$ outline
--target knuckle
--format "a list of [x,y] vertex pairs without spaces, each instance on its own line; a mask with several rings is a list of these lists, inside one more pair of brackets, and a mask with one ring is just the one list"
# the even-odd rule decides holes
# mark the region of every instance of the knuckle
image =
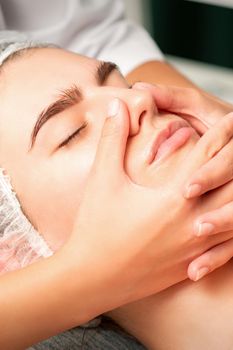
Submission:
[[205,156],[208,159],[212,159],[225,145],[227,141],[225,136],[224,136],[218,131],[214,132],[211,132],[208,136],[205,143],[203,153],[204,151]]
[[211,173],[210,172],[205,170],[206,169],[202,169],[200,174],[198,176],[196,181],[199,181],[194,183],[202,184],[201,185],[202,193],[205,190],[212,188],[213,185],[214,187],[214,178],[213,178]]
[[211,141],[210,143],[210,139],[209,141],[208,139],[206,143],[203,151],[206,158],[209,159],[213,158],[216,154],[217,153],[219,148],[217,144],[218,143],[214,143]]
[[231,122],[224,120],[226,121],[222,122],[221,126],[216,127],[208,133],[208,136],[205,141],[204,148],[205,156],[209,158],[209,159],[214,157],[218,151],[224,147],[226,143],[230,143],[233,136],[233,121],[229,121]]
[[228,152],[227,148],[225,152],[222,152],[222,154],[219,154],[219,160],[221,165],[221,169],[227,169],[227,171],[230,175],[231,172],[233,175],[233,162],[231,158],[231,157],[233,142],[232,145],[229,145],[231,150]]
[[102,133],[101,135],[102,139],[108,138],[115,135],[116,133],[117,135],[118,128],[116,124],[114,123],[112,124],[110,120],[107,120],[105,123],[104,127],[103,128]]
[[222,123],[221,122],[220,132],[224,132],[223,133],[228,139],[232,137],[233,135],[233,118],[229,118],[229,114],[228,116],[225,116]]

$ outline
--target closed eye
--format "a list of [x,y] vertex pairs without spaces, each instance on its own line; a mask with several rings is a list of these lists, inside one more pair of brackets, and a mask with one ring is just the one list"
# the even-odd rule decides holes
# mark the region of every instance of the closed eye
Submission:
[[58,148],[61,148],[67,145],[77,137],[79,136],[80,131],[84,129],[88,124],[86,121],[85,123],[83,123],[81,127],[80,127],[72,134],[66,138],[63,142],[59,144]]

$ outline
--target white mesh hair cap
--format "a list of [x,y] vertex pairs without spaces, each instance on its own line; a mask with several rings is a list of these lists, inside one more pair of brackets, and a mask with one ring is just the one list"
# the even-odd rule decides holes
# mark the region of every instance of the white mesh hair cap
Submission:
[[[42,257],[47,257],[53,254],[52,250],[49,247],[42,236],[35,229],[24,214],[14,191],[11,185],[9,176],[7,174],[6,170],[0,167],[0,270],[0,274],[23,267]],[[11,56],[11,54],[23,49],[41,47],[55,47],[55,45],[31,41],[23,34],[12,31],[0,31],[0,69],[5,60]],[[0,165],[1,167],[1,158],[0,160]]]
[[28,38],[25,34],[14,31],[0,31],[0,66],[3,64],[6,59],[10,57],[14,53],[24,49],[31,48],[55,47],[59,47],[57,45],[45,42],[42,42],[33,40],[33,41]]

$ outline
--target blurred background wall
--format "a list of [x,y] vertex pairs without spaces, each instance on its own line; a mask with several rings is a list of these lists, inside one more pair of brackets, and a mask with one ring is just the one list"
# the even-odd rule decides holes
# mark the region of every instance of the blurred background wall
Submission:
[[218,96],[233,103],[233,0],[129,0],[125,0],[128,17],[144,26],[150,33],[165,54],[168,61],[174,65],[181,71],[199,85]]

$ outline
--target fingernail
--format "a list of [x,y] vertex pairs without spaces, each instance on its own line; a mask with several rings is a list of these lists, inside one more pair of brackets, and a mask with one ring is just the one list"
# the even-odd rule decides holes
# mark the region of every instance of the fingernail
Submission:
[[193,185],[189,185],[186,189],[186,193],[185,191],[186,198],[191,198],[195,196],[196,196],[201,193],[201,186],[198,184],[191,184]]
[[110,117],[114,117],[118,114],[120,107],[120,103],[118,98],[114,98],[109,104],[108,109],[108,116]]
[[210,269],[207,267],[203,267],[201,268],[197,271],[196,276],[194,280],[195,281],[197,281],[204,277],[208,272],[209,274]]
[[196,236],[203,236],[211,234],[214,230],[214,228],[215,228],[213,224],[209,223],[199,223],[196,231]]

